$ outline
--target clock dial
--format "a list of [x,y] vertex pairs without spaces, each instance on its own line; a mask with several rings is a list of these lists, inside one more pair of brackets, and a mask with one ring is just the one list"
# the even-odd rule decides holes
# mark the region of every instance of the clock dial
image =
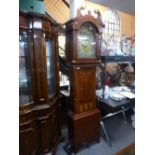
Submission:
[[82,26],[81,27],[78,34],[78,58],[95,58],[96,54],[96,41],[95,30],[92,25],[91,25],[87,23],[88,24],[86,24]]

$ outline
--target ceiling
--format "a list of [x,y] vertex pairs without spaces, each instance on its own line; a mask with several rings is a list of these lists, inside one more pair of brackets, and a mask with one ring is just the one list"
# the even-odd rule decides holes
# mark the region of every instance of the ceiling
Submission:
[[135,16],[135,0],[88,0],[91,2],[100,4],[108,7],[114,9],[127,13],[131,15]]

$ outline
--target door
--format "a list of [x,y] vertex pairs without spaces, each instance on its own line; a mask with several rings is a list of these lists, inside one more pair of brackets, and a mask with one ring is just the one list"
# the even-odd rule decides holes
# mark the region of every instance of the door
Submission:
[[77,66],[79,67],[75,67],[74,74],[74,76],[75,80],[73,85],[74,89],[74,94],[75,98],[74,103],[76,105],[74,105],[76,113],[87,111],[91,110],[96,108],[96,97],[95,93],[96,87],[96,67],[92,66]]

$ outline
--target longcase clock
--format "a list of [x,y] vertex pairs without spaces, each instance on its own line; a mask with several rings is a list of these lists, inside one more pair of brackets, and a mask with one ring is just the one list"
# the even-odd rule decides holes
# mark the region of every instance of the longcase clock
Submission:
[[[96,87],[96,65],[100,62],[99,57],[99,53],[100,47],[99,42],[101,31],[104,26],[101,19],[100,13],[97,11],[95,11],[97,17],[92,16],[89,10],[85,16],[81,15],[81,13],[84,9],[82,8],[78,10],[76,18],[70,20],[65,24],[66,28],[66,61],[70,67],[70,95],[71,100],[70,102],[71,106],[71,110],[68,115],[69,125],[69,144],[68,144],[72,151],[76,152],[83,144],[86,144],[92,141],[99,141],[99,124],[100,114],[96,106],[96,93],[95,95]],[[67,147],[64,149],[67,150]]]

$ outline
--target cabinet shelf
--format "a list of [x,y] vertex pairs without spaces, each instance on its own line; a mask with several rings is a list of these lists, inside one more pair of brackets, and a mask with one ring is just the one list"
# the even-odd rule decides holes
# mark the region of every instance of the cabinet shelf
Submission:
[[118,62],[120,63],[125,62],[123,63],[128,62],[134,63],[135,61],[135,57],[133,56],[101,56],[101,60],[103,63],[114,62]]

